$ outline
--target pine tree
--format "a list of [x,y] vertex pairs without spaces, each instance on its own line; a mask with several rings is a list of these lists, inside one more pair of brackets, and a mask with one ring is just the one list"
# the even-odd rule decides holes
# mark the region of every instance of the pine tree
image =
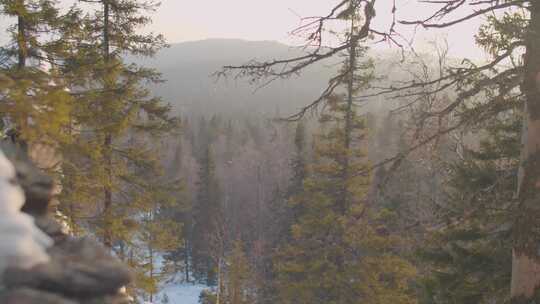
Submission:
[[510,283],[511,273],[511,210],[516,206],[512,203],[517,179],[517,170],[519,163],[519,135],[521,131],[519,111],[511,110],[504,115],[486,122],[477,134],[481,139],[481,144],[478,150],[465,151],[464,158],[448,164],[450,176],[446,193],[448,198],[437,210],[439,224],[437,229],[430,232],[428,240],[419,251],[422,264],[427,265],[429,271],[423,283],[425,288],[424,303],[505,303],[509,300],[510,292],[507,287]]
[[[314,159],[308,175],[304,180],[302,191],[291,199],[291,204],[300,211],[291,228],[292,240],[278,251],[275,264],[277,276],[277,287],[282,303],[416,303],[408,285],[415,274],[415,268],[396,253],[400,239],[385,233],[386,222],[391,218],[391,213],[386,209],[371,205],[367,198],[370,179],[366,174],[368,165],[364,149],[367,145],[365,124],[355,111],[354,96],[357,91],[365,87],[372,77],[369,71],[372,65],[370,61],[359,62],[358,58],[366,51],[356,43],[351,43],[340,75],[345,75],[341,83],[346,89],[345,96],[333,96],[327,100],[326,110],[321,116],[320,123],[323,130],[316,140]],[[347,35],[351,38],[357,29],[356,1],[351,1],[348,8],[339,17],[351,21],[350,30]],[[361,74],[355,72],[360,69],[367,71]]]
[[212,256],[212,239],[216,234],[220,228],[220,215],[221,211],[220,192],[218,183],[215,173],[215,166],[212,145],[212,140],[214,137],[212,123],[207,124],[204,118],[201,123],[199,151],[200,151],[198,162],[200,167],[198,176],[197,193],[193,208],[193,227],[192,242],[193,249],[192,254],[194,275],[199,280],[205,280],[208,285],[215,285],[216,277],[216,269],[217,265]]
[[[307,156],[307,143],[306,137],[307,137],[305,125],[304,121],[300,121],[297,125],[295,132],[294,140],[295,148],[295,153],[291,162],[292,176],[289,184],[289,188],[286,195],[288,199],[289,198],[300,193],[302,190],[302,184],[305,179],[307,174],[306,170]],[[297,214],[298,212],[293,211],[293,214]]]
[[[174,153],[174,160],[167,164],[169,173],[168,178],[174,180],[177,185],[176,189],[172,189],[170,194],[176,198],[177,203],[172,206],[167,206],[163,211],[165,218],[173,221],[183,228],[175,232],[181,236],[181,242],[174,244],[174,249],[167,252],[163,257],[170,271],[179,273],[184,271],[184,282],[190,282],[191,278],[191,238],[193,221],[192,210],[192,200],[188,192],[188,186],[186,182],[180,175],[182,169],[183,153],[187,153],[183,147],[183,133],[178,139],[177,146]],[[185,131],[185,124],[183,124],[183,131]]]
[[[56,1],[41,1],[25,0],[9,1],[0,1],[0,18],[13,19],[14,23],[7,27],[7,33],[11,39],[5,46],[0,46],[0,116],[0,135],[9,137],[25,149],[34,163],[54,178],[55,191],[62,189],[59,185],[63,175],[61,165],[62,154],[70,148],[74,141],[72,130],[72,114],[76,105],[75,99],[69,94],[68,85],[56,62],[61,59],[65,48],[61,27],[65,19],[72,14],[70,10],[63,16],[58,10]],[[57,200],[52,200],[51,209],[57,206]]]
[[247,258],[243,247],[244,245],[242,241],[237,240],[232,244],[232,249],[227,260],[226,290],[227,294],[226,301],[227,304],[249,304],[254,303],[254,299],[252,298],[251,285],[253,283],[253,276],[249,261]]
[[[9,30],[14,41],[1,50],[4,59],[0,73],[10,80],[2,87],[1,117],[15,132],[18,141],[32,150],[37,145],[50,147],[59,161],[49,170],[54,170],[63,189],[61,194],[62,210],[69,216],[71,227],[77,228],[77,224],[93,224],[107,245],[113,246],[119,257],[126,259],[137,256],[135,243],[146,241],[147,248],[159,248],[165,232],[175,231],[169,227],[159,230],[156,223],[141,219],[156,208],[155,203],[164,203],[163,191],[169,186],[165,180],[160,184],[150,184],[146,180],[158,181],[160,175],[158,154],[149,148],[153,143],[142,133],[158,135],[175,127],[175,120],[168,117],[168,106],[161,105],[161,100],[149,97],[141,81],[158,81],[158,74],[150,70],[123,63],[122,58],[125,53],[151,55],[162,43],[162,38],[136,34],[136,28],[149,22],[149,18],[138,16],[139,10],[154,7],[149,2],[139,3],[132,1],[102,1],[103,10],[95,15],[84,15],[81,9],[73,7],[64,15],[60,15],[54,1],[0,1],[1,14],[15,18],[16,22]],[[78,216],[95,216],[96,212],[102,221],[82,223]],[[144,238],[145,231],[151,231],[152,238]],[[131,258],[131,265],[140,265],[136,258]],[[155,286],[155,279],[150,271],[149,280]],[[102,204],[96,194],[104,192]],[[73,231],[83,233],[82,228]]]
[[[0,47],[0,56],[3,60],[0,64],[0,74],[4,77],[3,81],[0,107],[4,128],[11,129],[11,135],[22,145],[32,150],[37,145],[52,147],[56,149],[62,148],[71,141],[70,130],[70,117],[74,103],[73,99],[66,90],[66,84],[54,62],[60,55],[62,50],[58,47],[61,43],[59,24],[62,19],[54,1],[12,0],[0,1],[0,15],[11,19],[15,22],[6,29],[11,39],[5,47]],[[58,168],[43,168],[52,170]]]
[[163,192],[161,199],[156,200],[153,207],[143,215],[140,226],[137,232],[137,239],[141,241],[143,245],[139,250],[140,258],[136,261],[131,261],[139,264],[135,269],[140,272],[139,278],[143,279],[139,282],[138,287],[142,288],[148,296],[149,301],[152,302],[154,295],[158,293],[159,284],[176,273],[176,269],[169,267],[165,262],[160,262],[159,258],[172,252],[178,248],[182,243],[182,225],[170,216],[169,210],[181,208],[182,201],[169,197],[174,191],[171,189]]
[[279,250],[276,259],[277,285],[282,303],[354,303],[360,301],[367,303],[414,303],[414,299],[409,293],[407,284],[414,274],[414,268],[395,253],[399,240],[383,233],[386,221],[389,216],[384,208],[380,210],[366,204],[366,195],[370,180],[365,176],[352,174],[347,176],[343,175],[345,165],[349,166],[350,172],[360,172],[366,169],[367,164],[364,156],[359,150],[364,138],[363,124],[353,112],[352,116],[350,149],[346,149],[344,123],[347,108],[342,99],[336,98],[330,105],[332,113],[323,115],[324,124],[327,130],[317,138],[314,164],[310,166],[309,177],[304,180],[303,192],[291,200],[291,204],[301,206],[302,212],[291,228],[292,236],[291,242]]
[[270,206],[272,224],[277,230],[270,241],[270,247],[275,249],[284,241],[290,240],[290,227],[301,213],[300,206],[291,206],[288,201],[296,196],[300,195],[303,190],[303,183],[307,176],[307,160],[308,156],[307,137],[307,133],[304,121],[299,121],[294,130],[294,151],[289,164],[291,172],[291,175],[288,181],[288,187],[283,191],[277,191],[274,201]]
[[[80,134],[73,148],[64,154],[64,192],[62,196],[62,209],[76,221],[89,213],[98,213],[98,221],[93,222],[99,236],[107,246],[119,251],[118,246],[130,246],[135,225],[128,225],[141,212],[148,212],[156,194],[156,188],[145,181],[151,175],[158,179],[160,174],[158,153],[153,149],[149,138],[156,138],[175,127],[177,122],[169,116],[169,107],[158,98],[151,97],[144,83],[160,81],[159,74],[150,69],[127,63],[123,59],[125,55],[136,55],[151,56],[165,44],[161,35],[140,34],[139,30],[151,21],[144,13],[156,9],[156,4],[151,1],[136,1],[104,0],[100,1],[80,1],[89,3],[97,10],[85,14],[82,9],[77,9],[70,20],[72,26],[63,29],[72,42],[72,50],[66,53],[62,73],[69,83],[72,93],[77,99],[77,106],[74,110],[72,117],[77,127],[76,132]],[[102,193],[101,197],[96,198],[96,193]]]
[[[2,66],[9,66],[14,65],[19,69],[23,69],[33,65],[34,66],[56,55],[56,51],[54,47],[57,42],[57,28],[60,18],[58,10],[55,1],[45,0],[41,1],[31,0],[4,0],[0,2],[0,13],[7,17],[13,18],[14,24],[8,27],[7,31],[11,38],[11,43],[1,49],[3,59]],[[45,37],[44,33],[48,33],[52,37]]]

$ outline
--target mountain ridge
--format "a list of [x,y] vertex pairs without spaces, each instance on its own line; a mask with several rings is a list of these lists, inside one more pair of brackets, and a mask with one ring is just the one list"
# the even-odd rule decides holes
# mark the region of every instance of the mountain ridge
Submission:
[[183,114],[213,115],[218,113],[225,114],[230,114],[242,112],[257,113],[265,115],[278,111],[282,111],[284,115],[295,112],[303,105],[316,98],[324,88],[330,76],[335,69],[327,68],[321,65],[310,67],[299,77],[293,77],[283,80],[277,80],[262,88],[257,89],[256,85],[249,84],[245,79],[235,79],[234,74],[229,77],[216,78],[214,74],[226,65],[237,65],[245,63],[251,60],[266,60],[274,58],[283,58],[298,53],[298,49],[275,41],[253,41],[238,39],[206,39],[204,40],[190,41],[173,44],[157,53],[155,57],[142,59],[137,58],[132,61],[157,69],[161,73],[165,82],[151,88],[152,93],[163,98],[165,102],[171,103],[176,113]]

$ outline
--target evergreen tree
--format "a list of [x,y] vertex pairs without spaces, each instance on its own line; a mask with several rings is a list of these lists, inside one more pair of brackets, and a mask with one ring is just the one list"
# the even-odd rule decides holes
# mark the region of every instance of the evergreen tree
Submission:
[[0,1],[0,15],[15,22],[6,28],[11,39],[6,45],[0,48],[0,74],[3,78],[0,99],[0,111],[4,129],[11,129],[11,134],[23,146],[45,145],[57,148],[67,145],[71,141],[70,130],[70,117],[74,103],[73,99],[66,90],[66,84],[59,71],[55,65],[50,65],[62,54],[62,49],[58,47],[61,43],[59,25],[63,17],[59,15],[55,1],[12,0]]
[[159,284],[176,273],[176,269],[166,264],[166,260],[162,262],[160,258],[176,250],[182,243],[182,224],[175,219],[170,217],[170,209],[180,209],[183,201],[169,197],[174,191],[170,189],[163,192],[161,198],[157,198],[152,207],[149,211],[143,214],[140,226],[137,232],[136,238],[142,242],[143,246],[137,251],[140,251],[137,261],[131,260],[132,263],[138,263],[135,268],[139,273],[139,277],[138,287],[145,291],[144,297],[152,303],[154,295],[158,293]]
[[270,247],[275,249],[284,241],[290,240],[290,227],[298,218],[301,213],[300,206],[292,206],[288,203],[293,197],[301,195],[303,188],[303,183],[307,176],[307,157],[308,152],[307,145],[307,133],[304,121],[299,121],[296,125],[294,133],[294,151],[290,163],[291,175],[289,180],[287,189],[276,194],[277,197],[271,206],[271,210],[273,222],[272,225],[278,229],[271,241]]
[[[56,45],[58,37],[56,36],[60,17],[55,1],[47,0],[40,1],[32,0],[4,0],[0,2],[0,13],[9,18],[13,18],[14,24],[8,27],[7,31],[11,38],[11,42],[5,47],[1,48],[2,57],[5,61],[1,63],[4,67],[13,65],[18,69],[23,69],[41,63],[49,58],[54,58],[57,52],[54,46]],[[51,37],[45,37],[44,33],[48,33]]]
[[[327,107],[320,120],[323,131],[316,139],[314,160],[307,177],[303,182],[303,190],[291,199],[291,204],[300,211],[291,228],[292,240],[278,251],[276,258],[277,287],[282,303],[416,303],[408,285],[415,274],[415,268],[397,254],[400,239],[386,234],[385,224],[391,217],[391,213],[386,209],[371,205],[367,197],[370,179],[366,174],[368,165],[364,149],[367,145],[365,124],[355,111],[354,96],[357,91],[364,88],[372,77],[370,71],[372,65],[370,61],[359,62],[358,58],[365,53],[365,48],[351,42],[342,70],[340,84],[346,88],[345,96],[332,96],[327,99]],[[350,31],[346,34],[351,40],[357,30],[357,8],[361,2],[351,1],[339,17],[350,21]],[[361,74],[355,72],[360,69],[367,71]]]
[[[157,8],[153,1],[124,1],[119,0],[81,1],[90,3],[95,11],[85,14],[82,9],[77,10],[71,21],[77,29],[64,29],[73,42],[73,50],[66,54],[62,72],[77,100],[77,106],[72,114],[79,134],[75,147],[64,155],[64,192],[62,196],[63,210],[74,219],[85,216],[81,212],[81,206],[95,206],[94,210],[99,213],[98,221],[93,223],[105,245],[117,250],[121,246],[130,246],[136,225],[126,225],[140,214],[150,211],[154,196],[158,196],[155,186],[146,182],[150,175],[157,179],[160,174],[158,154],[152,147],[151,137],[156,138],[175,127],[176,121],[169,116],[169,106],[163,104],[159,98],[150,97],[144,82],[159,82],[159,74],[150,69],[127,63],[122,58],[126,55],[136,55],[151,56],[164,45],[163,37],[150,34],[140,34],[139,30],[151,21],[144,13]],[[96,193],[101,193],[101,199],[96,199]]]
[[304,181],[303,191],[291,200],[291,204],[302,206],[302,212],[291,228],[292,241],[278,250],[276,259],[277,285],[282,303],[355,303],[359,301],[366,303],[415,303],[414,298],[410,295],[407,284],[414,274],[414,268],[395,253],[400,240],[384,234],[385,221],[389,218],[388,210],[367,206],[366,200],[369,178],[359,174],[343,175],[345,165],[349,166],[350,172],[360,172],[366,169],[367,164],[361,149],[364,139],[363,123],[356,114],[352,113],[350,149],[345,148],[345,129],[346,105],[341,98],[336,98],[330,105],[331,114],[323,114],[324,124],[327,130],[317,139],[314,163],[308,176]]
[[290,197],[302,191],[302,184],[306,177],[307,139],[306,129],[304,121],[300,121],[297,125],[295,130],[294,141],[295,151],[291,163],[292,175],[288,191],[287,196]]
[[428,241],[419,251],[422,263],[428,266],[428,274],[423,281],[425,303],[505,303],[509,300],[510,292],[507,287],[510,283],[511,273],[511,210],[516,207],[513,202],[514,191],[517,181],[517,170],[519,163],[520,114],[515,111],[510,111],[485,123],[478,136],[483,138],[479,149],[468,151],[464,154],[465,158],[448,164],[450,176],[447,192],[447,199],[437,210],[439,225],[429,233]]
[[253,284],[253,275],[250,268],[250,263],[246,256],[243,246],[243,241],[238,240],[233,243],[232,249],[227,260],[227,272],[226,289],[227,293],[226,302],[228,304],[249,304],[254,303],[251,284]]
[[201,141],[200,146],[201,153],[198,160],[199,166],[199,170],[197,188],[197,192],[193,208],[193,225],[192,244],[193,248],[192,252],[193,266],[194,274],[198,280],[205,280],[208,285],[215,284],[216,278],[216,263],[212,258],[212,247],[211,243],[212,239],[219,229],[221,207],[219,186],[215,173],[215,166],[211,140],[213,138],[211,126],[202,119],[200,134]]
[[[192,206],[192,200],[188,192],[188,187],[185,180],[179,176],[182,165],[182,160],[184,151],[183,146],[183,139],[179,137],[177,147],[174,154],[174,160],[168,164],[170,173],[168,177],[176,182],[179,186],[171,190],[171,195],[175,197],[177,204],[164,208],[164,217],[177,223],[182,229],[175,232],[181,236],[181,242],[174,244],[174,249],[167,252],[163,257],[172,272],[184,272],[184,282],[190,282],[191,278],[191,238],[193,225]],[[185,131],[184,123],[183,125],[183,131]]]

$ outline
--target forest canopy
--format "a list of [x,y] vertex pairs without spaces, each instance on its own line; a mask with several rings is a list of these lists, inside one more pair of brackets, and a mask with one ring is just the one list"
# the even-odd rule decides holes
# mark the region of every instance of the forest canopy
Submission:
[[[337,0],[320,16],[300,17],[299,25],[289,33],[301,47],[291,47],[275,42],[255,42],[221,39],[168,45],[165,35],[150,30],[161,5],[156,1],[124,0],[79,0],[67,5],[60,0],[0,0],[6,42],[0,48],[0,136],[18,147],[55,182],[50,211],[75,237],[90,236],[99,241],[107,252],[131,267],[135,279],[126,289],[134,302],[190,302],[173,296],[189,286],[197,286],[198,302],[211,304],[326,303],[510,303],[517,304],[539,302],[540,279],[540,195],[540,3],[528,0],[461,0],[417,1],[414,15],[399,1]],[[450,43],[441,37],[472,22],[479,25],[469,48],[485,53],[485,58],[453,56]],[[420,30],[432,30],[437,38],[428,52],[416,36]]]

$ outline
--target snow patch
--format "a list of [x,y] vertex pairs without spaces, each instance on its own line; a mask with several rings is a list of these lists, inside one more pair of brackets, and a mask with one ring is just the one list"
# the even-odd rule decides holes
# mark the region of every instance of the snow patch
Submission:
[[24,193],[20,186],[16,183],[16,173],[13,165],[0,150],[0,275],[8,266],[13,267],[30,268],[41,263],[45,263],[49,261],[49,257],[45,250],[53,244],[52,239],[39,229],[34,223],[34,219],[30,216],[19,211],[23,205],[25,200]]
[[173,304],[199,304],[199,296],[202,291],[209,288],[206,286],[201,284],[183,283],[169,283],[164,286],[161,290],[156,298],[155,302],[156,304],[163,303],[164,298],[168,298],[168,303]]

